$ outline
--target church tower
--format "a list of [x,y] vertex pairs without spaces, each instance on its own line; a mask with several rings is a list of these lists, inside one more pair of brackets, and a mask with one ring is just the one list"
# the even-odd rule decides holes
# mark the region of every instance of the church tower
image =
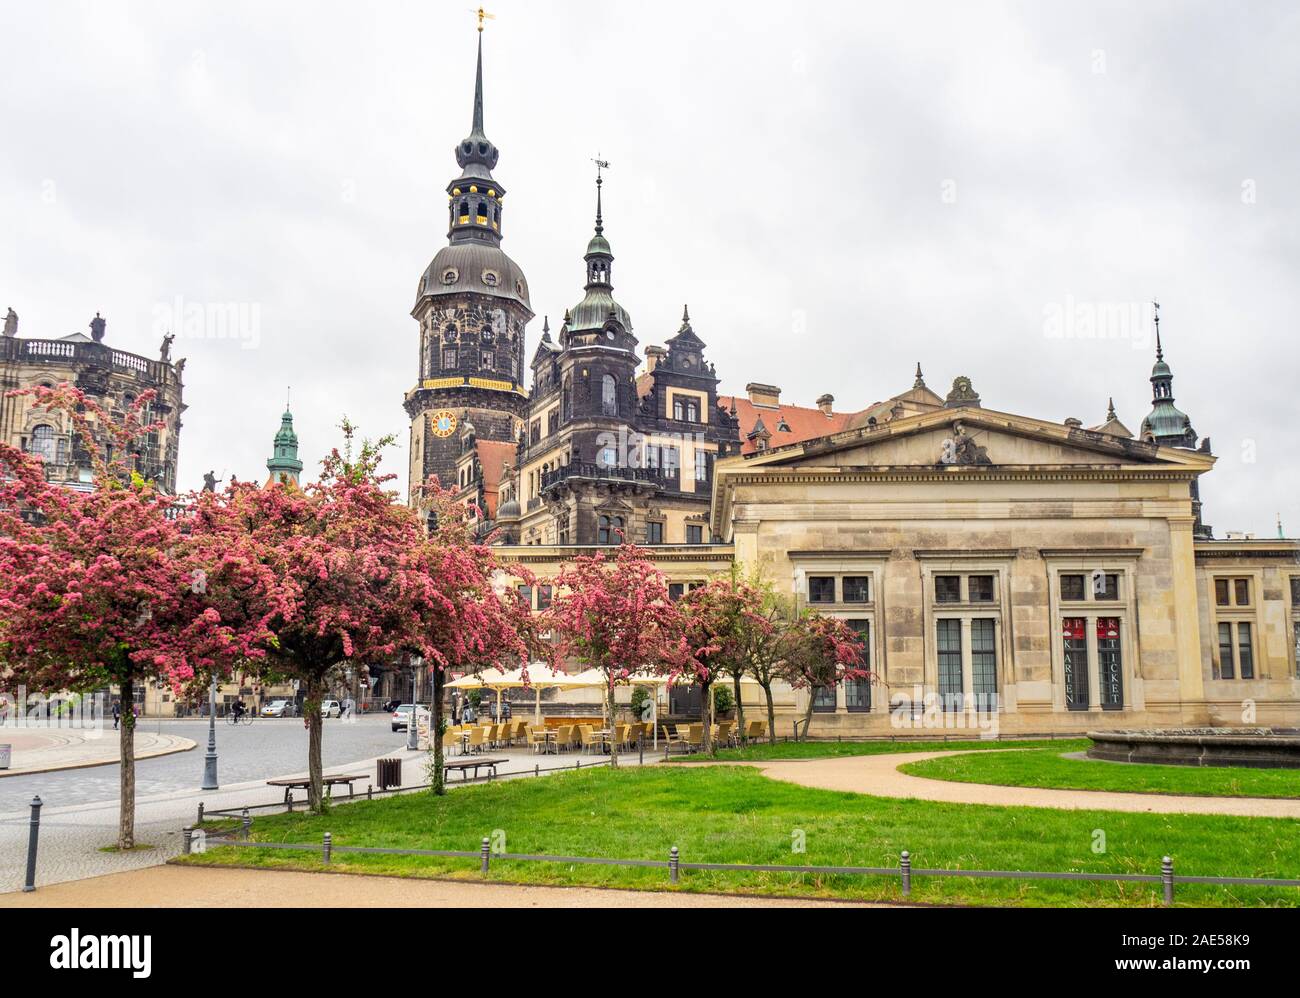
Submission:
[[266,464],[270,474],[267,482],[268,486],[278,483],[298,485],[303,463],[298,456],[298,439],[293,423],[293,417],[287,404],[286,409],[282,415],[280,428],[273,440],[273,454]]
[[533,316],[526,279],[520,267],[501,250],[504,188],[492,175],[500,153],[484,132],[482,27],[480,23],[471,131],[454,149],[460,174],[448,184],[448,245],[439,250],[419,280],[413,314],[420,332],[417,385],[406,394],[404,405],[410,421],[410,491],[412,503],[421,484],[435,474],[444,487],[455,487],[461,423],[471,421],[479,441],[515,442],[529,403],[524,385],[524,327]]

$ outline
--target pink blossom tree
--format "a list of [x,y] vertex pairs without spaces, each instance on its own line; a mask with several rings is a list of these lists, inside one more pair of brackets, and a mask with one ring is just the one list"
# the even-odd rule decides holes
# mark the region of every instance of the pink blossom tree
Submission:
[[160,679],[178,689],[204,676],[228,673],[239,662],[258,658],[270,636],[268,614],[255,610],[273,603],[274,581],[241,541],[226,512],[206,501],[202,530],[187,516],[178,516],[177,499],[162,493],[130,466],[136,439],[155,427],[142,424],[141,414],[153,393],[143,392],[118,423],[99,404],[76,389],[64,385],[32,391],[41,407],[65,410],[94,466],[93,489],[87,493],[46,482],[42,461],[0,441],[0,660],[12,680],[43,693],[87,692],[108,684],[117,686],[121,697],[119,849],[135,847],[134,690],[143,682]]
[[803,737],[807,737],[813,711],[815,691],[820,688],[833,688],[846,681],[860,679],[870,680],[872,674],[864,666],[863,646],[860,638],[842,619],[806,612],[792,619],[782,628],[779,643],[779,675],[794,688],[808,690],[808,702],[803,723]]
[[[558,637],[562,653],[602,672],[606,680],[606,696],[610,721],[615,720],[615,684],[638,670],[686,670],[689,656],[679,611],[669,598],[665,578],[637,547],[626,543],[617,547],[612,556],[603,551],[577,558],[555,577],[557,592],[545,619]],[[618,745],[611,743],[611,765],[618,766]]]

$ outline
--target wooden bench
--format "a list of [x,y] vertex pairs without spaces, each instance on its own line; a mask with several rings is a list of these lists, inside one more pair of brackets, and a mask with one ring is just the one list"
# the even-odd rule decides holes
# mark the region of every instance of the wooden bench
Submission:
[[[309,778],[291,778],[287,779],[276,779],[266,781],[268,786],[284,787],[284,802],[291,811],[294,803],[291,791],[297,789],[308,789],[311,782]],[[338,785],[347,785],[349,792],[349,798],[354,796],[354,781],[368,778],[365,774],[355,775],[341,775],[337,774],[322,776],[322,782],[328,796],[332,787]]]
[[474,778],[478,779],[478,771],[481,766],[491,770],[491,778],[495,779],[497,775],[497,765],[509,761],[504,758],[469,758],[452,761],[446,761],[443,765],[444,771],[458,770],[462,772],[462,781],[469,779],[467,772],[470,768],[474,770]]

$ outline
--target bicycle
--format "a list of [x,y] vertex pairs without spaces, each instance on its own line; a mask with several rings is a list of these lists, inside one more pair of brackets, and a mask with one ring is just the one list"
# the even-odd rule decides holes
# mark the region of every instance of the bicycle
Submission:
[[247,725],[251,725],[254,719],[254,714],[250,711],[245,711],[242,715],[232,712],[227,714],[226,718],[226,722],[231,725],[237,725],[241,723]]

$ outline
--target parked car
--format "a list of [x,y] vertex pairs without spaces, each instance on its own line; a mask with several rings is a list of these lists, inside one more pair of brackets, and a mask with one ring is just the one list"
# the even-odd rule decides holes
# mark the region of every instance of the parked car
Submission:
[[340,702],[336,700],[323,700],[321,706],[321,716],[324,718],[337,717],[341,716],[342,708]]
[[[392,731],[407,730],[408,725],[412,711],[416,709],[413,704],[401,704],[392,712],[391,719]],[[431,713],[427,708],[419,706],[417,716],[417,725],[422,722],[427,723],[431,720]]]
[[291,717],[293,713],[292,701],[285,699],[275,699],[265,704],[261,711],[261,716],[266,717]]

